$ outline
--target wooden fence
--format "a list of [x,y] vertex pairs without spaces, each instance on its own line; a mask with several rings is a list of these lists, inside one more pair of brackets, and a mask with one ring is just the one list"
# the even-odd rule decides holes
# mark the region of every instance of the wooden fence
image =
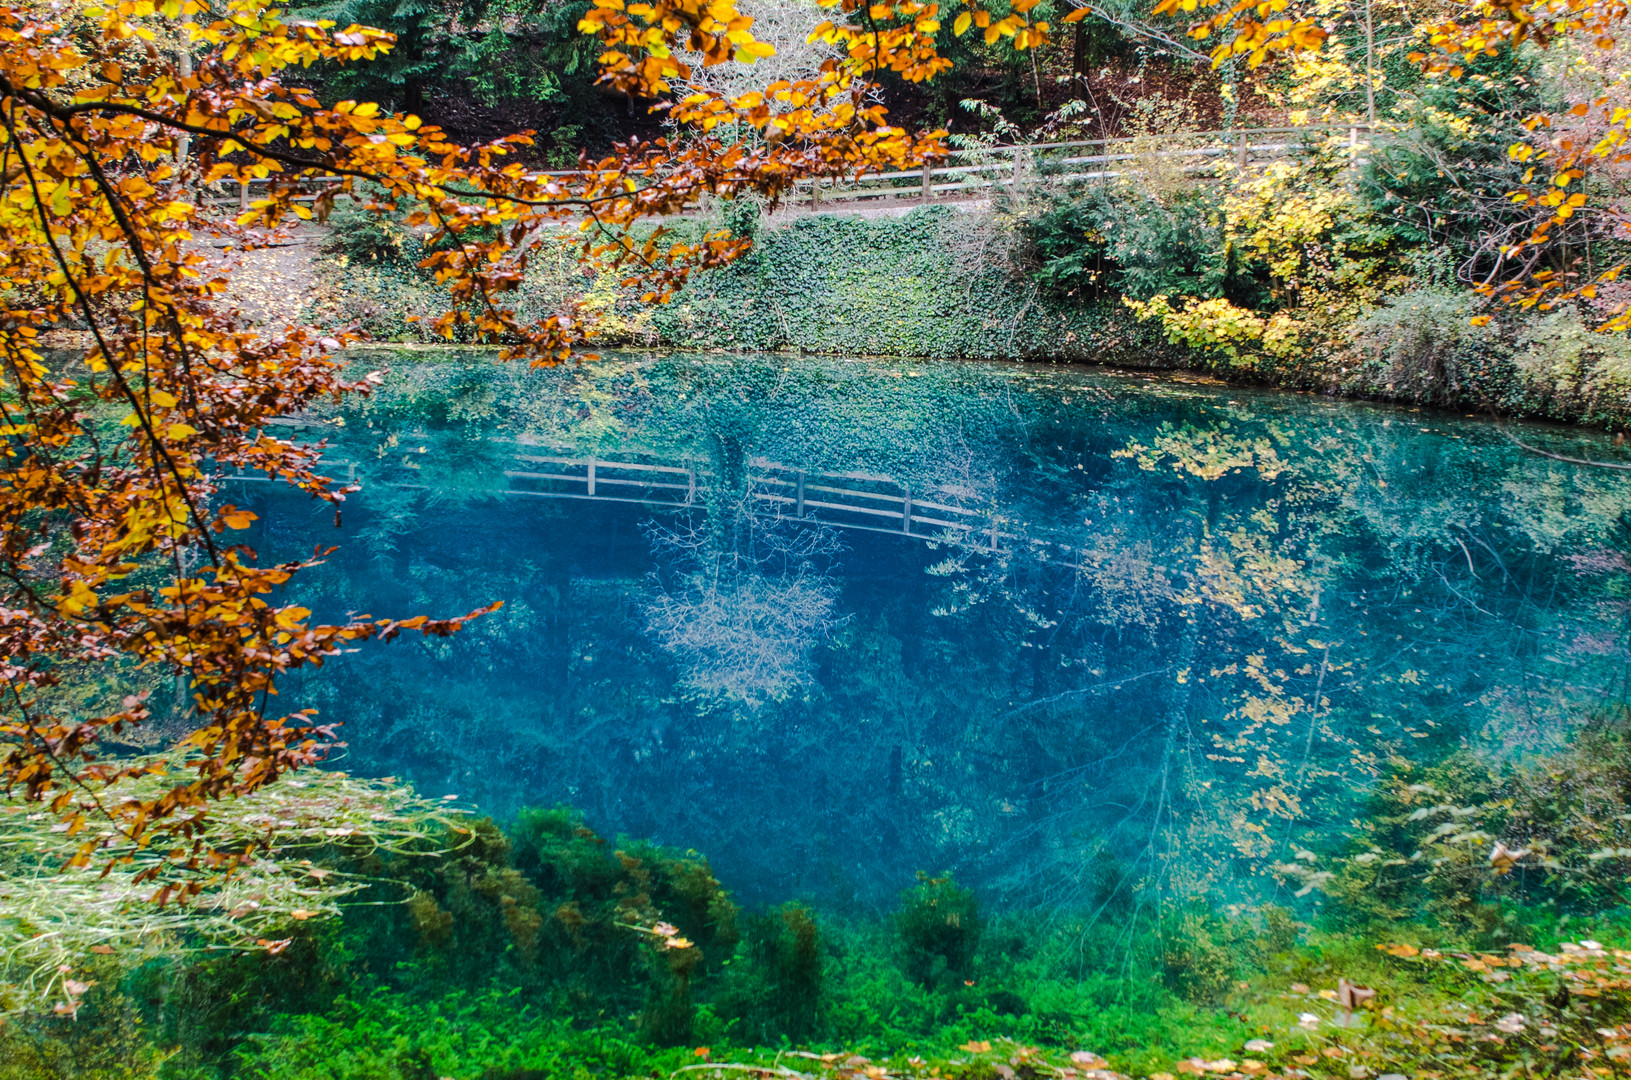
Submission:
[[[1166,161],[1190,173],[1203,173],[1227,162],[1243,168],[1253,162],[1293,156],[1335,136],[1354,147],[1373,130],[1365,125],[1317,125],[1242,129],[954,150],[946,157],[915,170],[869,174],[856,179],[799,181],[789,205],[819,211],[824,204],[869,201],[928,201],[977,195],[999,189],[1020,190],[1042,183],[1078,183],[1108,180],[1134,172],[1146,161]],[[273,182],[268,177],[234,185],[224,183],[211,201],[228,203],[235,198],[241,212]],[[339,177],[316,177],[300,181],[313,188],[340,183]],[[316,195],[302,195],[296,201],[311,201]],[[551,175],[570,176],[577,173],[558,172]]]
[[1293,156],[1334,137],[1355,148],[1373,129],[1360,125],[1306,125],[1298,127],[1255,128],[1051,143],[985,147],[952,151],[947,157],[916,170],[871,174],[852,180],[801,181],[796,189],[813,209],[836,202],[869,200],[926,202],[1004,189],[1019,190],[1045,183],[1074,183],[1104,181],[1137,171],[1146,160],[1170,162],[1186,172],[1205,172],[1227,162],[1242,168],[1254,162]]

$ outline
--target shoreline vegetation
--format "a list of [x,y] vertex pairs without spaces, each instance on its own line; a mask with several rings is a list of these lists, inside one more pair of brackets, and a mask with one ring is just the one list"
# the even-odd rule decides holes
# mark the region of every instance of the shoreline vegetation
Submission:
[[[825,354],[928,361],[965,359],[1081,363],[1135,370],[1188,372],[1243,386],[1269,387],[1348,399],[1424,405],[1509,419],[1551,420],[1617,432],[1631,428],[1631,346],[1622,334],[1598,334],[1576,313],[1568,310],[1473,328],[1474,302],[1446,288],[1423,288],[1354,308],[1331,333],[1276,353],[1252,345],[1252,326],[1239,334],[1185,322],[1162,293],[1147,301],[1110,289],[1093,289],[1084,298],[1050,291],[1037,283],[1036,207],[978,211],[937,204],[894,216],[807,214],[754,231],[755,249],[736,264],[696,279],[664,306],[641,306],[603,275],[588,284],[589,306],[601,323],[597,348],[693,352]],[[370,335],[366,347],[455,345],[428,331],[429,314],[443,302],[438,287],[415,265],[426,254],[417,234],[396,222],[341,211],[313,248],[306,315],[325,328],[358,327]],[[574,263],[537,255],[517,298],[519,311],[544,313],[583,286]],[[721,222],[706,218],[674,226],[701,234]]]

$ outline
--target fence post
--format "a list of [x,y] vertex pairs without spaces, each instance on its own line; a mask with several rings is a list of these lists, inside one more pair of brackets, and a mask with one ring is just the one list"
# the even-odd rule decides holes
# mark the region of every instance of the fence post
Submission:
[[1238,163],[1240,168],[1244,169],[1248,165],[1249,145],[1249,136],[1243,133],[1240,138],[1238,158]]
[[240,213],[247,212],[249,207],[248,186],[248,182],[240,179],[239,200],[239,207]]
[[902,532],[909,535],[911,531],[912,496],[909,489],[904,489],[903,500],[903,513]]
[[811,206],[813,211],[819,210],[820,204],[820,177],[818,176],[812,181]]
[[931,165],[928,161],[925,161],[922,169],[922,201],[926,203],[932,199]]
[[587,460],[587,494],[592,497],[596,494],[596,460],[592,457]]
[[803,519],[805,515],[805,487],[806,473],[801,469],[797,474],[796,509],[796,518]]
[[1357,135],[1357,126],[1350,127],[1350,149],[1357,148],[1357,144],[1358,140]]
[[1023,152],[1021,148],[1016,146],[1014,150],[1013,181],[1016,188],[1020,185],[1022,179],[1023,165]]

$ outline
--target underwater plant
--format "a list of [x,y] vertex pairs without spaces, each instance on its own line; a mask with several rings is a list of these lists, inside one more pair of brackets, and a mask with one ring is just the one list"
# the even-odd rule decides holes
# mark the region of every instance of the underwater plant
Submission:
[[932,877],[920,872],[918,885],[904,894],[902,906],[896,917],[903,967],[910,978],[924,988],[953,987],[972,979],[974,961],[983,926],[976,897],[972,891],[956,884],[949,875]]

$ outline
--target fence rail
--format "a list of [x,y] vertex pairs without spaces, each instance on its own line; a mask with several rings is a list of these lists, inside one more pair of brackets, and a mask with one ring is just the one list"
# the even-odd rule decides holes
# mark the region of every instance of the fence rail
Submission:
[[1311,149],[1319,138],[1345,137],[1352,147],[1373,130],[1369,126],[1344,124],[1226,130],[955,150],[917,170],[869,174],[853,180],[801,180],[794,188],[816,210],[824,203],[871,200],[914,200],[923,202],[1004,188],[1018,189],[1043,181],[1084,182],[1128,175],[1125,164],[1150,158],[1175,162],[1188,171],[1198,171],[1228,161],[1241,168],[1255,161],[1286,157]]
[[[1287,157],[1311,148],[1316,138],[1346,137],[1351,147],[1373,130],[1367,125],[1316,124],[1293,127],[1271,127],[961,149],[916,170],[868,174],[856,179],[803,180],[795,184],[792,203],[819,210],[824,203],[903,200],[929,201],[1004,188],[1021,188],[1040,181],[1086,182],[1128,175],[1125,164],[1151,158],[1176,162],[1191,172],[1229,161],[1241,168],[1255,161]],[[236,200],[240,211],[248,210],[257,190],[264,192],[279,176],[221,185],[219,193],[205,199],[221,204]],[[308,177],[299,182],[312,188],[341,184],[341,177]],[[316,193],[297,196],[296,201],[314,201]],[[581,173],[556,171],[547,175],[567,177]]]
[[[954,485],[932,485],[916,490],[885,475],[804,470],[759,457],[749,458],[744,495],[750,508],[780,518],[813,521],[839,528],[892,534],[923,541],[951,542],[993,553],[1005,553],[1017,547],[1068,550],[1064,545],[1019,534],[1004,527],[1011,519],[973,493]],[[494,492],[501,495],[646,505],[655,509],[680,510],[695,507],[715,478],[707,468],[692,464],[675,465],[592,456],[569,456],[569,451],[560,455],[517,453],[512,467],[500,470],[503,482]],[[332,472],[356,481],[358,461],[332,458],[324,463]],[[430,485],[409,481],[375,481],[383,486],[423,490]],[[271,482],[263,475],[241,474],[223,478],[230,481]]]

